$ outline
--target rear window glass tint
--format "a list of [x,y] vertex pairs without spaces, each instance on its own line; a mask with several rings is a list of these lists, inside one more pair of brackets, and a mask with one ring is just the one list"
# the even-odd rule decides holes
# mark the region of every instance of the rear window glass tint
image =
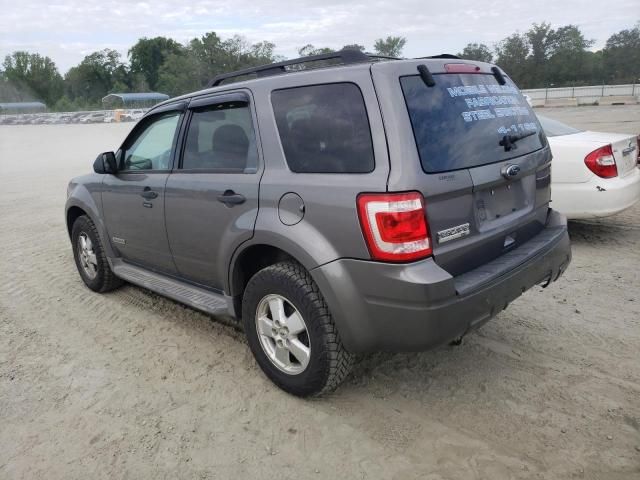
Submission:
[[[499,85],[494,76],[487,74],[436,74],[434,87],[427,87],[418,75],[403,77],[400,80],[423,169],[426,173],[435,173],[473,167],[502,161],[526,154],[541,148],[544,143],[544,136],[535,115],[523,96],[508,78],[506,85]],[[538,134],[519,140],[515,149],[508,151],[498,144],[505,135],[516,135],[537,130]]]
[[366,173],[374,170],[374,158],[369,124],[362,94],[356,85],[349,83],[332,84],[309,86],[274,91],[272,95],[272,103],[279,133],[288,166],[293,172],[304,173]]

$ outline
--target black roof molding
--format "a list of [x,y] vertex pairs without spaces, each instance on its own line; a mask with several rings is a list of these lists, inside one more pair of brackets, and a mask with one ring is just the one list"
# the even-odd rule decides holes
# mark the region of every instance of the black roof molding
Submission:
[[422,57],[418,57],[417,59],[463,59],[460,57],[455,55],[449,54],[440,54],[438,55]]
[[343,49],[338,51],[325,54],[313,55],[279,62],[240,70],[233,72],[221,74],[216,76],[208,83],[207,87],[209,88],[221,85],[225,81],[230,79],[254,74],[258,77],[264,77],[281,74],[289,72],[285,67],[296,65],[303,65],[306,63],[331,60],[338,60],[338,64],[345,65],[359,63],[368,62],[378,59],[397,59],[393,57],[380,56],[367,54],[356,49]]

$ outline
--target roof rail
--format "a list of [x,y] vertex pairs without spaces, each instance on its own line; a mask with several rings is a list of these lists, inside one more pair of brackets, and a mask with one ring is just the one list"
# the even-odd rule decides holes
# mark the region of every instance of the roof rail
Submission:
[[366,54],[356,49],[343,49],[338,51],[325,54],[313,55],[250,68],[217,75],[208,83],[207,88],[218,86],[226,80],[247,75],[255,74],[259,77],[263,77],[287,73],[286,67],[293,65],[300,65],[311,62],[339,59],[341,64],[350,64],[366,62],[376,58],[392,58],[390,57],[383,57]]

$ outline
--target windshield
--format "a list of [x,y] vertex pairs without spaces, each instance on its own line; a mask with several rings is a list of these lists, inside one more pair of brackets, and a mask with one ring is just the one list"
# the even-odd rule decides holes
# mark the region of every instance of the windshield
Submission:
[[550,137],[568,135],[582,132],[578,129],[577,129],[558,121],[544,116],[538,115],[538,118],[542,126],[546,136]]
[[[506,85],[500,85],[494,76],[489,74],[435,74],[435,86],[428,88],[418,75],[404,77],[400,79],[423,169],[426,173],[435,173],[484,165],[520,156],[542,148],[545,142],[544,136],[534,113],[515,85],[506,77]],[[539,133],[517,140],[517,146],[508,150],[499,143],[508,135],[519,135],[537,131]]]

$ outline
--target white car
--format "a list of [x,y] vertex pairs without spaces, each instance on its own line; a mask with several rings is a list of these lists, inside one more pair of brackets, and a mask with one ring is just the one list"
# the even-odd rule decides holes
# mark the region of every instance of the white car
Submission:
[[121,117],[125,121],[137,121],[143,117],[145,112],[145,110],[140,109],[136,109],[134,110],[129,110]]
[[105,119],[105,113],[103,112],[95,112],[87,114],[86,114],[80,118],[79,123],[103,123]]
[[579,130],[547,117],[537,115],[547,136],[553,154],[552,171],[552,206],[571,219],[589,219],[608,216],[618,213],[632,206],[640,200],[640,171],[639,165],[640,138],[634,135],[584,131]]

